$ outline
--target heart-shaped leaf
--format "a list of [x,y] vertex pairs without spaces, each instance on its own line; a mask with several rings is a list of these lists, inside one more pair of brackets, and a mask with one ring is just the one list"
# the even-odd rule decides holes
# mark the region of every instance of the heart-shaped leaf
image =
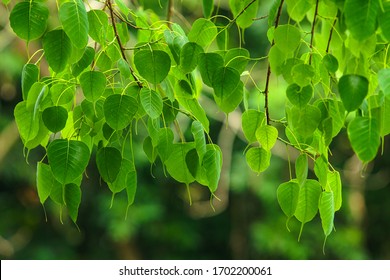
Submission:
[[80,77],[80,84],[84,94],[85,98],[89,101],[94,103],[95,102],[103,95],[104,91],[106,88],[106,78],[104,74],[102,72],[98,71],[87,71],[89,72],[84,72]]
[[70,39],[62,29],[59,29],[48,32],[44,37],[43,40],[43,48],[45,52],[45,56],[48,62],[50,67],[57,73],[62,72],[66,68],[67,64],[72,52],[72,47]]
[[52,106],[54,107],[49,107],[44,110],[42,114],[42,118],[45,125],[49,130],[55,133],[62,130],[65,127],[68,116],[68,112],[67,111],[64,107],[60,106]]
[[264,171],[269,167],[270,163],[271,153],[268,151],[262,148],[256,147],[249,149],[246,154],[246,160],[250,168],[255,172],[260,173]]
[[137,52],[134,56],[134,63],[139,72],[139,74],[149,82],[153,84],[157,84],[163,81],[169,73],[171,65],[171,61],[169,55],[165,52],[161,50],[155,50],[145,49]]
[[113,183],[116,179],[121,167],[122,158],[121,154],[119,150],[113,147],[102,147],[97,151],[96,156],[96,161],[99,172],[104,181],[108,183]]
[[350,112],[355,110],[359,108],[368,93],[368,88],[369,84],[368,79],[364,77],[359,75],[349,74],[341,77],[338,84],[339,93],[342,101],[346,110]]
[[309,102],[313,95],[313,89],[311,85],[309,85],[302,87],[297,84],[293,84],[289,85],[286,91],[286,93],[287,97],[292,104],[301,108],[303,107]]

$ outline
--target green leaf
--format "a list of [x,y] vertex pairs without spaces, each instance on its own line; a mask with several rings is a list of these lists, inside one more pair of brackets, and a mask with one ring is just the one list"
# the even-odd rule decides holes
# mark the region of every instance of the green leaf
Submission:
[[268,54],[268,58],[272,72],[278,75],[282,74],[284,67],[285,62],[289,56],[286,54],[275,45],[271,47],[270,50]]
[[383,92],[385,96],[390,96],[390,69],[386,68],[388,69],[381,69],[377,74],[379,86],[380,88]]
[[80,84],[84,95],[87,100],[94,103],[102,96],[106,88],[106,78],[104,74],[102,72],[98,71],[88,71],[83,73],[80,77]]
[[140,92],[140,101],[142,106],[145,111],[150,117],[154,119],[159,117],[161,115],[163,107],[163,102],[161,97],[160,94],[153,90],[146,88],[142,88]]
[[216,53],[203,53],[199,54],[199,63],[198,61],[199,70],[201,74],[203,82],[207,85],[211,87],[212,87],[213,77],[214,79],[214,74],[216,70],[224,66],[224,60],[222,56]]
[[234,49],[229,49],[226,53],[224,58],[225,64],[226,67],[230,67],[233,68],[239,72],[240,74],[245,71],[247,65],[250,59],[250,56],[249,51],[243,48],[232,48]]
[[76,77],[92,63],[95,56],[95,50],[91,47],[87,46],[85,49],[85,50],[82,57],[74,64],[73,64],[71,69],[72,71],[72,75]]
[[299,184],[299,185],[303,185],[305,182],[307,178],[308,174],[308,159],[306,154],[302,152],[296,160],[295,165],[295,171],[297,180]]
[[206,152],[206,142],[203,125],[198,121],[193,121],[191,127],[191,131],[193,135],[196,147],[196,150],[198,154],[200,160],[202,160],[204,155]]
[[344,10],[345,22],[347,26],[353,37],[360,41],[362,41],[366,39],[375,33],[376,29],[377,21],[377,17],[379,9],[379,0],[346,0],[345,3]]
[[65,127],[68,116],[68,112],[67,111],[64,107],[60,106],[52,106],[54,107],[49,107],[44,110],[42,114],[42,118],[45,125],[50,131],[55,133],[60,131]]
[[210,149],[204,154],[202,162],[202,166],[204,169],[206,177],[208,182],[208,186],[209,188],[212,193],[216,191],[220,177],[222,166],[222,153],[218,146],[214,145],[212,149]]
[[293,84],[289,85],[286,90],[286,95],[289,100],[294,106],[298,106],[300,108],[304,107],[310,101],[313,96],[313,86],[309,85],[302,87],[297,84]]
[[135,196],[137,188],[137,173],[135,169],[127,174],[126,181],[126,189],[128,204],[127,202],[127,207],[128,207],[134,203]]
[[335,208],[334,197],[333,192],[322,192],[320,197],[319,206],[319,210],[321,221],[323,232],[324,230],[325,237],[329,236],[332,231],[334,227],[334,218]]
[[203,0],[203,7],[202,5],[203,10],[203,14],[205,18],[210,18],[213,12],[214,8],[214,0]]
[[321,120],[321,111],[316,107],[312,105],[307,105],[302,108],[293,107],[288,116],[290,122],[293,128],[298,134],[302,135],[302,137],[307,138],[313,135],[314,132],[317,128]]
[[186,159],[186,154],[195,147],[193,143],[177,143],[172,145],[171,153],[169,157],[165,162],[166,167],[169,174],[177,181],[182,183],[189,184],[195,180],[189,170],[187,166]]
[[301,63],[296,65],[291,69],[291,73],[294,83],[298,84],[300,87],[304,87],[309,86],[316,73],[315,70],[311,65]]
[[108,24],[108,17],[106,13],[102,10],[89,10],[87,14],[89,25],[89,34],[93,40],[94,40],[102,45],[105,45],[105,38],[106,40],[109,25]]
[[149,136],[145,138],[143,142],[143,150],[149,161],[151,163],[155,162],[157,156],[157,152],[154,145],[153,146],[152,138]]
[[200,105],[197,99],[193,98],[192,99],[184,98],[179,98],[178,96],[178,99],[179,103],[195,117],[195,119],[202,123],[202,124],[204,128],[207,133],[209,132],[209,121],[206,114],[204,110]]
[[286,0],[287,7],[287,11],[289,15],[294,21],[298,22],[302,21],[305,17],[306,14],[312,7],[315,4],[313,0]]
[[349,123],[347,131],[350,142],[353,149],[361,161],[368,162],[374,159],[377,153],[378,149],[380,145],[380,134],[377,120],[373,118],[366,117],[362,117],[358,116]]
[[217,28],[214,23],[207,19],[203,18],[199,18],[192,24],[192,28],[188,34],[188,38],[190,42],[194,42],[201,46],[201,47],[205,47],[211,44],[212,41],[216,38],[217,34]]
[[87,12],[84,5],[83,1],[79,0],[74,0],[71,2],[67,2],[62,4],[59,9],[59,17],[65,32],[68,36],[73,44],[76,48],[81,49],[87,45],[88,41],[88,34],[89,26]]
[[52,102],[57,106],[62,105],[67,105],[74,100],[75,94],[75,90],[76,92],[74,85],[70,84],[66,84],[58,83],[53,85],[52,85],[50,89],[50,94]]
[[54,177],[50,168],[50,166],[41,162],[37,162],[37,170],[36,181],[38,194],[40,201],[41,204],[45,204],[44,203],[50,195],[52,190],[52,189],[61,187],[61,185]]
[[126,159],[122,159],[122,160],[119,172],[115,181],[111,183],[108,183],[108,185],[113,194],[118,193],[127,188],[129,183],[131,183],[131,180],[128,180],[128,174],[135,172],[135,167],[132,161]]
[[62,72],[66,68],[67,64],[72,52],[72,47],[70,39],[62,29],[59,29],[48,32],[44,37],[43,40],[43,48],[45,52],[45,56],[48,62],[50,67],[57,73]]
[[96,156],[96,161],[99,172],[104,181],[108,183],[113,183],[116,179],[121,168],[122,156],[119,150],[113,147],[102,147],[97,151]]
[[253,147],[248,150],[246,154],[246,160],[249,166],[253,171],[258,173],[258,174],[264,171],[269,167],[270,163],[271,153],[268,151],[262,148],[257,147]]
[[37,1],[22,1],[24,2],[17,3],[12,10],[9,18],[11,27],[18,37],[22,38],[28,42],[36,39],[42,36],[45,31],[47,26],[47,22],[49,15],[49,11],[45,4]]
[[182,48],[180,54],[180,66],[181,70],[185,73],[190,73],[197,67],[199,58],[198,57],[200,53],[203,53],[203,48],[201,47],[197,44],[193,42],[187,42]]
[[32,109],[27,109],[27,103],[28,102],[24,101],[17,104],[14,110],[14,114],[16,123],[19,131],[20,136],[23,141],[24,145],[25,145],[30,141],[34,139],[38,134],[39,124],[39,119]]
[[318,211],[319,199],[322,191],[321,186],[318,182],[314,180],[308,179],[300,188],[297,206],[296,210],[294,214],[297,219],[302,223],[301,230],[299,237],[300,237],[303,229],[304,224],[310,221],[314,218]]
[[119,130],[123,129],[129,125],[137,112],[138,108],[138,104],[136,100],[132,97],[126,95],[115,94],[108,96],[104,103],[104,114],[107,124],[115,130]]
[[324,155],[322,155],[316,159],[314,163],[314,170],[315,174],[317,177],[319,182],[322,186],[325,189],[327,185],[328,171],[328,163]]
[[73,222],[76,223],[78,215],[79,206],[81,202],[81,191],[80,187],[75,184],[66,184],[64,190],[64,198],[68,211],[68,213]]
[[34,83],[38,82],[39,76],[39,70],[36,64],[25,64],[22,69],[21,82],[23,100],[27,100],[27,96],[29,91],[31,87]]
[[256,134],[256,130],[263,124],[264,120],[264,113],[261,112],[253,109],[249,109],[242,114],[242,126],[243,132],[246,138],[249,142],[250,143],[256,142],[257,141]]
[[388,2],[384,2],[382,3],[383,11],[381,11],[378,17],[378,22],[380,29],[381,27],[382,34],[388,42],[389,40],[390,42],[390,3]]
[[137,52],[134,56],[134,63],[140,75],[144,78],[149,82],[153,84],[157,84],[163,81],[169,73],[171,65],[171,61],[169,55],[165,52],[160,50],[156,50],[144,49],[146,50],[141,50]]
[[338,87],[340,96],[342,101],[345,108],[348,112],[353,111],[359,108],[368,93],[369,82],[365,77],[357,75],[351,74],[342,76],[339,80]]
[[339,64],[337,58],[331,54],[327,54],[323,57],[322,62],[326,68],[329,72],[334,73],[338,70],[339,66]]
[[301,35],[299,29],[294,26],[288,24],[286,25],[280,25],[275,29],[274,34],[274,38],[275,46],[279,49],[284,53],[290,53],[294,52],[297,47],[299,46],[301,38]]
[[256,138],[261,145],[265,150],[270,151],[275,144],[278,136],[278,130],[273,126],[268,125],[264,125],[257,128],[256,133]]
[[169,128],[163,128],[158,131],[158,139],[157,150],[160,157],[163,163],[169,158],[171,152],[172,144],[173,146],[174,135],[171,129]]
[[[256,18],[259,5],[259,1],[245,0],[239,0],[241,1],[234,0],[230,0],[229,5],[235,19],[240,13],[240,15],[236,20],[237,25],[242,28],[245,29],[252,25],[254,17],[255,18]],[[252,4],[249,6],[247,5]]]
[[90,156],[90,152],[88,146],[81,141],[61,139],[57,139],[49,144],[47,151],[47,155],[49,160],[49,164],[56,180],[63,184],[67,184],[71,183],[75,180],[82,175],[88,164]]
[[221,67],[216,70],[213,76],[213,80],[212,84],[214,89],[215,99],[216,102],[223,112],[228,113],[232,112],[241,102],[243,97],[243,84],[240,80],[240,74],[235,69],[228,67]]
[[298,183],[294,181],[290,181],[288,182],[282,183],[277,189],[277,199],[280,206],[282,210],[287,217],[288,218],[287,223],[291,217],[293,217],[297,207],[300,188]]
[[122,77],[126,79],[130,78],[131,77],[131,73],[129,65],[123,58],[120,58],[117,63]]
[[333,192],[334,200],[334,211],[338,211],[341,208],[342,204],[342,185],[340,175],[341,174],[337,171],[328,171],[328,177],[327,181],[328,185],[327,191],[329,191]]

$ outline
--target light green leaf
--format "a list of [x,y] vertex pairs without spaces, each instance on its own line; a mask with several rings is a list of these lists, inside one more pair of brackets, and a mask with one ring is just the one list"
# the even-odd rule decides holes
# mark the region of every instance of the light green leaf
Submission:
[[187,42],[182,48],[180,54],[180,69],[185,73],[189,73],[193,71],[196,67],[198,64],[199,57],[198,59],[199,54],[203,53],[203,48],[201,47],[197,44],[193,42]]
[[31,87],[34,83],[38,82],[39,76],[39,70],[36,64],[25,64],[22,69],[21,82],[23,100],[27,100],[27,96],[29,91]]
[[291,217],[293,217],[297,207],[300,188],[298,183],[294,181],[290,181],[288,182],[283,183],[278,187],[277,192],[277,199],[280,206],[282,210],[287,217],[288,219],[286,225],[288,225],[288,221],[289,221]]
[[381,69],[377,74],[379,86],[380,88],[383,92],[385,96],[390,96],[390,69],[388,68],[386,69]]
[[288,116],[289,121],[296,132],[305,138],[312,136],[314,132],[317,128],[321,120],[321,111],[316,107],[312,105],[307,105],[302,108],[293,107],[290,112]]
[[322,186],[325,189],[327,185],[328,171],[328,163],[324,155],[322,155],[316,159],[314,163],[314,170],[315,174],[317,177],[319,182]]
[[297,219],[302,223],[301,230],[299,236],[300,239],[304,224],[310,221],[314,218],[318,211],[319,199],[322,191],[321,186],[318,182],[314,180],[308,179],[300,188],[297,206],[296,210],[294,214]]
[[163,128],[158,131],[158,139],[157,150],[160,157],[163,163],[169,158],[171,152],[172,144],[173,146],[174,135],[171,129],[166,127],[167,128]]
[[272,72],[278,75],[282,74],[284,65],[285,62],[288,57],[288,55],[286,54],[275,45],[271,47],[269,52],[268,54],[268,58]]
[[74,1],[64,3],[60,6],[59,11],[59,18],[61,22],[65,32],[68,36],[73,44],[76,48],[81,49],[87,45],[88,41],[88,34],[89,26],[87,12],[84,5],[83,1],[79,0],[72,0]]
[[278,13],[279,7],[281,3],[282,0],[275,0],[270,8],[268,15],[268,27],[270,28],[274,26],[275,25],[275,21]]
[[16,4],[12,10],[9,18],[11,27],[18,37],[22,38],[28,42],[36,39],[42,36],[45,31],[47,26],[47,22],[49,15],[49,11],[45,4],[37,1],[24,1]]
[[258,174],[264,171],[269,167],[270,163],[271,153],[268,151],[262,148],[257,147],[253,147],[248,150],[246,154],[246,160],[249,166],[253,171],[258,173]]
[[373,118],[366,117],[362,117],[358,116],[349,123],[347,131],[348,131],[348,135],[352,148],[359,158],[361,160],[364,162],[368,162],[374,159],[377,153],[378,149],[380,145],[380,134],[377,120]]
[[138,108],[138,104],[136,100],[132,97],[126,95],[115,94],[108,96],[104,103],[104,114],[107,124],[115,130],[119,130],[123,129],[129,125],[137,112]]
[[199,54],[199,60],[198,64],[199,70],[201,74],[203,82],[207,85],[211,87],[212,87],[213,77],[214,79],[214,74],[216,70],[224,66],[224,60],[222,56],[216,53],[203,53]]
[[327,190],[333,192],[334,202],[334,211],[338,211],[341,208],[342,204],[342,185],[340,175],[341,174],[337,171],[328,171],[328,177],[327,181],[328,185]]
[[275,29],[274,34],[274,38],[275,46],[279,49],[284,53],[290,53],[294,52],[297,47],[299,46],[301,38],[301,35],[299,29],[294,26],[288,24],[286,25],[280,25]]
[[382,35],[387,39],[385,40],[390,41],[390,2],[383,2],[382,5],[383,9],[378,16],[378,22],[380,29],[381,27]]
[[72,71],[72,75],[76,77],[85,69],[91,64],[94,58],[95,54],[95,50],[91,47],[87,46],[84,51],[83,56],[80,58],[81,59],[74,64],[73,64],[71,69]]
[[143,144],[143,150],[149,161],[151,163],[155,162],[157,155],[157,153],[155,145],[153,145],[152,138],[149,136],[148,136],[144,139]]
[[89,10],[87,14],[89,25],[89,34],[93,40],[94,40],[102,45],[105,45],[105,40],[107,36],[108,28],[108,17],[106,13],[102,10]]
[[308,174],[308,159],[306,154],[304,153],[303,153],[296,159],[295,166],[295,171],[297,180],[299,184],[299,185],[303,185],[305,182],[307,178]]
[[155,50],[145,49],[137,52],[134,56],[134,63],[139,72],[139,74],[149,82],[153,84],[157,84],[163,81],[169,73],[171,65],[171,61],[169,55],[165,52],[161,50]]
[[42,114],[42,118],[45,125],[50,131],[55,133],[60,131],[65,127],[68,116],[68,112],[67,111],[64,107],[60,106],[53,106],[45,109]]
[[287,97],[292,104],[299,107],[300,108],[304,107],[310,101],[313,96],[313,86],[309,85],[302,87],[297,84],[293,84],[289,85],[286,90],[286,93]]
[[222,166],[222,153],[219,147],[215,145],[214,145],[212,149],[210,149],[204,154],[202,162],[202,166],[204,169],[206,177],[208,182],[208,186],[210,190],[212,193],[216,191],[220,177]]
[[62,29],[59,29],[48,32],[44,37],[43,40],[43,48],[45,52],[45,56],[48,62],[50,67],[57,73],[62,72],[66,68],[67,64],[72,52],[72,47],[70,39]]
[[68,211],[68,213],[74,223],[76,223],[78,215],[79,206],[81,202],[81,191],[80,187],[75,184],[66,184],[64,190],[64,198]]
[[27,109],[27,103],[28,102],[24,101],[17,104],[14,110],[14,114],[16,123],[20,134],[20,136],[23,141],[24,145],[25,145],[30,141],[34,139],[38,134],[39,126],[39,119],[32,109]]
[[340,97],[346,110],[350,112],[355,110],[359,108],[368,93],[369,82],[365,77],[357,75],[350,74],[342,76],[339,80],[338,86]]
[[159,117],[161,115],[163,107],[163,102],[161,97],[160,94],[153,90],[146,88],[142,88],[140,92],[140,101],[142,106],[145,111],[150,117],[154,119]]
[[268,125],[264,125],[257,128],[256,133],[256,138],[261,145],[265,150],[270,151],[275,144],[278,136],[278,130],[273,126]]
[[337,58],[331,54],[327,54],[323,57],[322,62],[326,68],[329,72],[334,73],[338,70],[339,66],[339,64]]
[[67,105],[74,100],[76,90],[74,85],[70,84],[57,83],[57,84],[52,85],[50,89],[50,94],[52,102],[57,106],[63,105]]
[[225,64],[226,67],[230,67],[233,68],[239,72],[240,74],[245,71],[246,67],[247,66],[250,59],[250,56],[249,51],[243,48],[232,48],[227,51],[224,58]]
[[206,142],[203,125],[198,121],[193,121],[191,127],[191,131],[193,135],[196,147],[196,150],[198,154],[200,160],[202,160],[204,155],[206,152]]
[[187,166],[186,159],[186,155],[190,150],[194,148],[194,143],[177,143],[172,145],[171,153],[169,157],[165,162],[166,167],[169,174],[177,181],[182,183],[189,184],[195,180],[191,174]]
[[298,84],[300,87],[304,87],[309,86],[316,73],[315,70],[311,65],[301,63],[296,65],[291,69],[291,73],[294,83]]
[[193,98],[192,99],[184,98],[178,98],[179,103],[190,113],[195,117],[195,119],[202,123],[202,124],[204,128],[207,133],[209,132],[209,121],[206,114],[204,110],[200,105],[197,99]]
[[298,22],[302,21],[305,17],[306,13],[311,9],[314,4],[315,6],[315,1],[311,0],[286,0],[287,7],[287,11],[289,15],[294,21]]
[[121,154],[119,150],[113,147],[102,147],[97,151],[96,156],[96,161],[99,172],[104,181],[108,183],[113,183],[116,179],[121,167],[122,158]]
[[47,151],[47,155],[49,160],[49,164],[56,180],[62,184],[66,184],[73,183],[77,178],[81,176],[88,164],[90,156],[90,152],[88,146],[81,141],[61,139],[57,139],[49,144]]
[[102,72],[98,71],[88,71],[83,73],[80,77],[80,84],[84,95],[87,100],[94,103],[103,95],[104,91],[106,88],[106,78],[104,74]]
[[[251,4],[252,0],[239,0],[241,1],[234,0],[230,0],[229,5],[235,19],[241,12],[241,15],[237,18],[236,22],[238,26],[244,29],[247,28],[252,25],[254,17],[255,18],[256,18],[259,5],[259,1],[257,0],[252,3]],[[247,5],[252,4],[249,6]]]
[[41,204],[45,204],[44,203],[50,195],[51,192],[53,188],[61,188],[61,184],[55,179],[50,168],[50,166],[41,162],[37,162],[37,170],[36,181],[38,194],[40,201]]
[[212,41],[216,38],[217,34],[217,28],[213,22],[204,18],[199,18],[192,24],[192,28],[188,34],[188,38],[190,42],[194,42],[201,46],[201,47],[205,47],[211,44]]
[[126,159],[122,159],[119,172],[115,180],[111,183],[108,182],[109,189],[115,194],[120,192],[126,188],[130,182],[130,181],[126,180],[129,173],[135,172],[135,167],[132,161]]
[[345,0],[344,12],[345,20],[347,27],[351,33],[357,40],[362,41],[366,39],[375,33],[376,29],[377,21],[377,17],[379,9],[379,0]]
[[203,0],[203,7],[202,5],[203,10],[203,14],[205,18],[210,18],[213,12],[214,8],[214,0]]
[[380,133],[382,137],[387,135],[390,134],[390,94],[384,97],[384,103],[381,108],[381,118]]
[[249,109],[242,114],[242,128],[245,136],[247,140],[251,143],[255,142],[257,141],[256,134],[256,130],[263,124],[264,120],[264,113],[253,109]]
[[334,197],[333,192],[322,192],[320,197],[319,206],[319,210],[321,221],[323,232],[324,230],[325,237],[329,236],[332,231],[334,227],[334,218],[335,208]]

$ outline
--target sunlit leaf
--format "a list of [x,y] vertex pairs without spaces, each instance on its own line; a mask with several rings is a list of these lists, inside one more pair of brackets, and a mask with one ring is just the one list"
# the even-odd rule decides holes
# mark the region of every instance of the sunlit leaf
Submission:
[[134,98],[130,97],[131,96],[115,94],[108,97],[107,98],[104,103],[104,114],[106,121],[112,129],[118,130],[122,129],[128,126],[134,117],[138,109],[138,104]]
[[88,71],[83,73],[80,77],[80,84],[84,94],[85,98],[89,101],[94,103],[95,102],[102,96],[106,87],[106,78],[104,74],[102,72],[98,71]]
[[301,35],[299,29],[294,26],[287,24],[289,25],[280,25],[275,29],[274,34],[274,38],[275,46],[285,53],[289,53],[294,52],[297,47],[299,46],[301,38]]
[[45,52],[45,56],[48,62],[50,67],[56,72],[62,72],[67,66],[68,61],[71,55],[72,47],[70,39],[62,29],[59,29],[48,32],[44,37],[43,40],[43,48]]
[[301,108],[305,106],[310,100],[313,96],[313,89],[311,85],[309,85],[302,87],[297,84],[293,84],[289,85],[286,90],[286,93],[287,97],[292,104]]
[[289,220],[294,215],[298,203],[298,199],[299,193],[300,188],[298,183],[293,181],[289,181],[289,182],[282,183],[277,189],[277,199],[280,206],[282,210]]
[[264,171],[269,167],[270,163],[271,153],[268,151],[262,148],[256,147],[249,149],[246,154],[246,160],[250,168],[255,172],[260,173]]
[[272,148],[275,144],[278,136],[278,130],[273,126],[268,125],[264,125],[257,128],[256,133],[256,138],[263,148],[268,151],[272,149]]
[[327,182],[329,187],[327,191],[329,191],[333,192],[334,206],[334,211],[338,211],[341,208],[342,204],[342,185],[340,175],[341,174],[337,171],[328,171],[328,177]]
[[303,185],[305,182],[307,178],[308,174],[308,159],[306,154],[304,153],[303,153],[296,159],[295,166],[295,171],[297,180],[299,184],[299,185]]
[[188,38],[190,42],[194,42],[201,46],[201,47],[205,47],[209,45],[216,38],[217,32],[217,28],[213,22],[209,20],[203,18],[199,18],[192,24],[192,28],[188,34]]
[[360,107],[365,97],[367,96],[369,83],[367,79],[363,76],[355,75],[349,74],[351,75],[345,75],[341,77],[338,84],[339,94],[344,106],[347,111],[353,111]]
[[89,25],[89,31],[88,29],[89,34],[94,41],[101,43],[99,44],[105,45],[105,40],[107,36],[108,28],[108,17],[106,13],[102,10],[89,10],[87,14]]
[[34,64],[25,64],[23,67],[21,79],[22,92],[23,100],[27,100],[27,96],[29,91],[31,87],[34,83],[38,82],[39,76],[39,71],[38,67]]
[[320,197],[319,204],[319,211],[321,220],[322,228],[326,237],[329,236],[332,231],[334,227],[334,217],[335,209],[334,196],[333,192],[322,192]]
[[242,0],[238,1],[234,0],[230,0],[229,5],[234,17],[237,17],[240,13],[241,15],[237,18],[236,22],[238,26],[244,29],[247,28],[252,25],[254,17],[255,18],[256,18],[259,5],[259,1],[258,0],[254,1],[250,0]]
[[161,115],[163,107],[163,102],[160,94],[153,90],[147,88],[143,88],[140,92],[140,98],[141,104],[146,113],[152,118],[157,118]]
[[99,172],[104,181],[109,183],[113,183],[116,179],[121,167],[122,158],[121,154],[119,150],[113,147],[102,147],[97,151],[96,156],[96,161]]
[[218,186],[218,184],[220,177],[222,166],[222,153],[218,146],[214,146],[214,148],[209,150],[204,154],[202,162],[202,167],[204,168],[207,180],[208,180],[208,186],[211,192],[215,192]]
[[171,65],[171,61],[169,55],[165,52],[161,50],[155,50],[145,49],[137,52],[134,56],[134,63],[138,70],[140,75],[144,78],[149,82],[153,84],[157,84],[163,81],[169,73]]

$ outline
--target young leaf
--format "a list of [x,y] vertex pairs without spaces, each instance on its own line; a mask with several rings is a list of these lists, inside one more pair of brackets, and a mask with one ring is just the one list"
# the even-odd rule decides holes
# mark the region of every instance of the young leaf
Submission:
[[258,141],[264,149],[268,151],[272,149],[272,148],[275,144],[278,136],[278,131],[275,127],[268,125],[264,125],[259,127],[256,131],[256,137]]
[[[234,17],[235,17],[237,25],[242,28],[245,29],[252,25],[254,17],[255,18],[256,18],[259,5],[259,1],[258,0],[254,1],[250,0],[242,0],[238,1],[234,0],[230,0],[229,5]],[[241,15],[237,18],[236,18],[238,15],[240,14]]]
[[89,101],[95,103],[103,94],[106,87],[106,78],[104,74],[102,72],[98,71],[88,71],[83,73],[80,77],[80,84],[84,94],[85,98]]
[[316,177],[317,175],[318,180],[324,189],[325,189],[327,185],[328,171],[328,163],[324,155],[322,155],[316,159],[314,165],[314,170]]
[[199,55],[199,60],[198,64],[199,66],[199,70],[201,74],[203,82],[207,85],[211,87],[212,87],[213,77],[214,79],[214,74],[216,70],[224,66],[224,60],[222,56],[216,53],[202,53],[200,54]]
[[90,151],[87,145],[83,141],[61,139],[57,139],[49,144],[47,151],[47,155],[49,160],[49,164],[55,178],[59,182],[64,185],[66,184],[73,183],[77,178],[81,176],[88,164],[90,156]]
[[200,53],[203,53],[203,48],[201,47],[197,44],[193,42],[187,42],[182,48],[180,54],[180,66],[181,70],[185,73],[189,73],[193,71],[196,67],[198,63],[199,58],[198,57]]
[[323,57],[322,62],[326,68],[329,72],[334,73],[338,70],[339,66],[337,58],[331,54],[327,54]]
[[379,86],[380,88],[383,92],[385,96],[390,96],[390,69],[386,68],[388,69],[381,69],[377,74]]
[[258,173],[258,174],[264,171],[269,167],[270,163],[271,153],[268,151],[262,148],[256,147],[249,149],[246,154],[246,160],[249,166],[253,171]]
[[104,114],[107,124],[115,130],[119,130],[123,129],[129,125],[134,117],[138,109],[138,105],[137,100],[127,95],[114,94],[107,97],[104,103]]
[[72,52],[72,47],[70,39],[62,29],[59,29],[48,32],[44,37],[43,40],[43,48],[45,52],[45,56],[48,62],[50,67],[57,73],[62,72],[66,68],[67,64]]
[[50,195],[53,188],[60,188],[61,184],[55,179],[50,168],[50,166],[41,162],[37,162],[37,168],[36,181],[38,194],[40,201],[41,204],[45,204],[44,203]]
[[309,85],[302,87],[297,84],[293,84],[289,85],[286,90],[286,93],[287,97],[292,104],[301,108],[305,106],[309,102],[313,95],[313,86]]
[[29,91],[31,87],[34,83],[38,82],[39,76],[39,70],[36,64],[25,64],[22,71],[21,82],[23,100],[27,100],[27,96]]
[[297,180],[299,184],[299,185],[303,185],[305,182],[307,178],[308,174],[308,162],[307,155],[304,153],[303,153],[296,159],[295,166],[295,171]]
[[65,127],[68,116],[68,112],[67,111],[64,107],[60,106],[52,106],[54,107],[49,107],[44,110],[42,114],[42,118],[45,125],[50,131],[55,133],[60,131]]
[[167,128],[161,128],[158,132],[158,139],[157,150],[160,157],[163,163],[169,158],[171,151],[171,150],[173,143],[174,137],[173,133],[171,129],[166,127]]
[[14,110],[14,115],[16,123],[17,124],[20,136],[23,141],[24,145],[25,145],[30,141],[34,139],[38,134],[39,126],[39,121],[38,117],[34,112],[31,108],[31,110],[27,109],[27,103],[28,102],[24,101],[17,104]]
[[155,50],[145,49],[137,52],[134,56],[134,63],[139,72],[139,74],[149,82],[156,85],[164,80],[168,74],[170,70],[171,65],[171,61],[169,55],[165,52],[161,50]]
[[378,149],[380,145],[380,135],[378,123],[376,119],[367,117],[362,117],[358,116],[349,123],[347,131],[350,142],[353,149],[361,161],[368,162],[374,159],[377,153]]
[[153,90],[146,88],[142,88],[140,92],[140,98],[141,104],[146,113],[153,119],[157,118],[161,115],[163,107],[163,102],[160,94]]
[[324,232],[326,239],[328,235],[329,236],[332,231],[334,227],[334,216],[335,210],[334,197],[333,192],[322,192],[320,197],[319,206],[319,211],[321,220],[322,228]]
[[377,25],[377,17],[379,9],[379,0],[346,0],[345,3],[344,10],[345,22],[348,28],[351,33],[357,40],[362,41],[366,39],[375,33]]
[[9,18],[11,27],[18,37],[27,41],[28,42],[36,39],[42,36],[46,29],[47,25],[47,20],[49,16],[49,11],[45,4],[37,1],[22,1],[24,2],[17,3],[12,10]]
[[87,45],[88,41],[88,35],[89,25],[87,13],[84,5],[83,1],[79,0],[75,0],[73,1],[64,3],[60,6],[59,11],[59,17],[65,32],[68,36],[73,44],[76,48],[81,49]]
[[257,141],[256,134],[256,130],[263,124],[264,118],[264,113],[261,112],[253,109],[249,109],[242,114],[242,128],[245,136],[249,143],[252,143]]
[[116,179],[121,167],[122,158],[121,154],[119,150],[113,147],[102,147],[97,151],[96,156],[96,161],[99,172],[104,181],[108,183],[113,183]]
[[309,86],[316,73],[314,68],[313,67],[313,66],[306,64],[300,63],[296,65],[291,69],[291,73],[294,83],[298,84],[300,87],[304,87]]
[[346,110],[350,112],[355,110],[359,108],[368,93],[368,89],[369,83],[366,77],[350,74],[342,76],[339,80],[338,86],[340,97]]
[[316,107],[312,105],[307,105],[300,109],[296,107],[292,108],[288,117],[294,129],[298,134],[302,135],[302,137],[307,138],[313,135],[314,132],[317,128],[320,122],[321,118],[321,111]]
[[298,183],[294,181],[290,181],[284,183],[280,185],[279,186],[277,190],[277,199],[280,206],[282,210],[287,217],[288,218],[287,223],[294,214],[295,213],[298,202],[299,192],[300,188]]
[[301,38],[301,35],[299,29],[294,26],[288,24],[286,25],[280,25],[275,29],[274,34],[274,38],[275,46],[280,49],[283,53],[289,53],[294,52],[297,47],[299,46]]
[[226,67],[230,67],[236,69],[240,74],[245,71],[245,69],[249,61],[250,57],[249,51],[243,48],[232,48],[234,49],[229,49],[226,53],[224,58],[225,64]]
[[189,33],[188,34],[188,38],[190,42],[194,42],[201,46],[201,47],[205,47],[211,44],[212,41],[216,38],[217,34],[217,28],[213,22],[204,18],[198,18],[200,19],[195,20]]
[[68,210],[68,213],[73,222],[76,223],[78,215],[79,206],[81,202],[81,191],[80,187],[75,184],[72,183],[70,184],[65,185],[64,192],[64,200]]

